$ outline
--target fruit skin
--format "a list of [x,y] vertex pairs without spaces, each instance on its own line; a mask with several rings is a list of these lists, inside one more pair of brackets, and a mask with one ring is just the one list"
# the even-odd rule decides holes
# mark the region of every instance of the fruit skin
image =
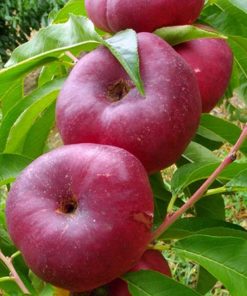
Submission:
[[118,0],[85,0],[86,9],[89,16],[97,27],[109,32],[116,32],[124,29],[131,28],[138,32],[151,32],[158,28],[165,26],[184,25],[193,23],[199,15],[204,5],[204,0],[151,0],[124,0],[126,1]]
[[202,112],[209,112],[213,109],[224,94],[230,81],[233,64],[233,55],[231,49],[225,40],[212,38],[204,38],[200,39],[194,40],[175,46],[175,49],[193,69],[196,75],[198,81],[202,102]]
[[[167,262],[159,251],[151,250],[147,250],[143,255],[139,262],[129,271],[133,271],[132,272],[143,270],[151,270],[159,272],[170,277],[171,277],[171,272],[169,266]],[[131,295],[128,290],[128,286],[127,283],[120,279],[117,279],[108,285],[109,287],[109,296],[131,296]]]
[[[89,291],[112,280],[130,269],[141,257],[151,237],[151,230],[153,215],[153,198],[146,172],[140,162],[132,155],[125,150],[114,147],[91,144],[82,144],[62,147],[40,157],[24,170],[11,189],[7,202],[7,208],[6,212],[8,229],[13,242],[22,253],[27,264],[40,278],[58,287],[72,291]],[[72,201],[78,203],[77,209],[72,213]]]
[[[109,98],[109,91],[116,82],[130,84],[130,78],[110,52],[104,47],[99,48],[83,57],[74,68],[70,74],[59,96],[56,107],[57,125],[63,140],[65,144],[88,142],[112,145],[123,148],[135,155],[143,164],[149,173],[158,171],[172,164],[179,158],[194,135],[198,126],[201,113],[201,99],[196,79],[192,70],[170,45],[158,37],[150,33],[139,33],[138,38],[141,76],[144,82],[145,97],[141,96],[136,88],[132,85],[129,92],[120,100],[111,102]],[[121,90],[115,91],[121,95]]]

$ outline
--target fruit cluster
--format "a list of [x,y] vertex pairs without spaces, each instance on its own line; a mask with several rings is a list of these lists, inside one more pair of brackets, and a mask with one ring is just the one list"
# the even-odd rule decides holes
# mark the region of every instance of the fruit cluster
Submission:
[[[145,97],[141,95],[118,62],[106,48],[101,47],[83,57],[72,70],[59,96],[56,109],[58,129],[66,146],[61,147],[40,157],[24,170],[11,189],[7,202],[7,218],[8,230],[15,245],[20,249],[27,264],[40,278],[56,286],[75,292],[88,292],[108,283],[109,296],[129,296],[127,285],[117,278],[129,270],[152,269],[170,276],[170,271],[167,263],[158,251],[145,251],[152,238],[152,226],[154,211],[152,192],[147,175],[169,166],[177,161],[193,137],[198,126],[201,113],[210,111],[224,93],[230,78],[232,66],[232,54],[226,42],[221,39],[200,39],[181,44],[174,48],[150,32],[163,26],[190,24],[198,17],[204,4],[204,0],[138,0],[134,1],[130,0],[85,0],[88,15],[98,27],[110,32],[114,32],[127,28],[133,28],[137,33],[141,77],[144,83]],[[88,294],[95,295],[95,291]]]

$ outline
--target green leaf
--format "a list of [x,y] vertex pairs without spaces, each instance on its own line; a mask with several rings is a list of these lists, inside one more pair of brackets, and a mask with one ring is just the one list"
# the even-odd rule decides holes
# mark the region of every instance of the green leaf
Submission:
[[3,69],[0,73],[0,82],[6,88],[10,87],[9,81],[18,79],[35,68],[61,59],[61,56],[64,52],[69,50],[76,54],[83,50],[91,50],[100,44],[102,44],[106,46],[118,60],[134,82],[141,94],[144,94],[143,84],[140,77],[137,39],[135,31],[131,30],[126,30],[118,33],[112,38],[105,40],[96,32],[93,23],[85,17],[71,15],[68,21],[62,24],[54,24],[40,30],[34,38],[28,42],[18,47],[13,53],[10,59],[6,65],[7,68]]
[[61,24],[57,24],[51,25],[45,28],[40,30],[30,41],[20,46],[14,51],[9,60],[5,66],[10,67],[15,65],[19,63],[34,57],[42,57],[43,59],[49,57],[54,58],[58,58],[58,54],[67,50],[71,47],[83,45],[86,43],[101,43],[101,39],[95,30],[92,22],[87,18],[78,16],[70,15],[69,20],[65,23]]
[[[216,136],[221,138],[223,142],[228,142],[233,145],[235,144],[239,137],[241,133],[241,129],[235,125],[227,121],[220,118],[218,118],[209,114],[203,114],[201,118],[201,120],[200,127],[203,127],[203,129],[208,131],[215,135]],[[246,142],[241,146],[240,151],[243,153],[247,155],[247,142]],[[199,129],[198,133],[200,134],[200,129]]]
[[37,296],[55,296],[54,291],[55,293],[53,286],[52,286],[49,284],[47,284],[44,282],[31,271],[29,271],[29,277],[31,281],[32,285],[35,290]]
[[56,78],[61,78],[67,76],[67,71],[64,69],[66,69],[63,65],[63,64],[58,62],[54,62],[42,67],[39,77],[38,82],[38,87],[40,87],[45,84]]
[[171,198],[171,194],[163,180],[161,173],[152,174],[149,178],[151,186],[153,192],[155,209],[154,218],[154,228],[157,228],[163,221],[166,215],[167,209],[168,204]]
[[21,155],[9,154],[0,154],[0,186],[13,182],[15,179],[20,173],[32,160],[28,158]]
[[201,295],[190,288],[179,283],[172,279],[161,274],[160,273],[148,270],[138,272],[130,273],[126,274],[123,278],[128,284],[131,295],[136,296],[163,296],[161,295],[168,296],[196,296]]
[[[218,167],[220,163],[206,163],[202,162],[204,163],[199,163],[187,164],[178,169],[174,174],[171,183],[171,189],[174,194],[178,194],[182,192],[187,187],[191,184],[197,181],[207,179],[214,171]],[[247,163],[240,163],[234,162],[224,170],[217,179],[223,182],[225,182],[233,178],[238,174],[243,171],[247,169]]]
[[204,295],[213,288],[217,281],[218,280],[214,277],[206,270],[202,267],[200,265],[199,272],[197,283],[196,291]]
[[226,187],[230,188],[234,187],[235,188],[241,188],[246,190],[247,192],[247,169],[241,172],[229,182],[225,185]]
[[247,37],[246,29],[247,27],[247,23],[246,12],[240,4],[244,5],[242,0],[238,0],[238,4],[236,5],[237,1],[233,0],[209,0],[210,4],[203,12],[201,16],[201,20],[207,23],[215,28],[224,34],[231,35]]
[[247,259],[247,240],[245,239],[233,237],[216,237],[205,235],[194,235],[177,242],[174,249],[182,256],[194,261],[202,266],[225,285],[226,288],[228,289],[232,296],[242,296],[246,294],[247,280],[247,267],[246,263]]
[[207,229],[203,229],[196,234],[201,234],[205,235],[221,237],[232,237],[241,238],[247,240],[247,231],[244,229],[238,229],[233,227],[229,228],[223,227],[213,227],[215,228]]
[[2,110],[4,117],[10,109],[23,97],[23,80],[21,79],[17,79],[19,80],[14,81],[11,86],[3,95],[0,100],[1,102],[2,100]]
[[[209,234],[215,234],[216,230],[221,228],[222,233],[223,233],[229,229],[235,231],[237,236],[240,235],[236,232],[239,232],[247,238],[247,233],[244,229],[237,225],[220,220],[213,219],[209,219],[204,217],[195,217],[191,218],[183,218],[178,220],[163,234],[159,238],[159,240],[167,240],[180,239],[199,233],[204,231],[208,231]],[[222,230],[223,228],[224,230],[223,232]]]
[[227,16],[234,19],[237,15],[238,19],[238,20],[242,25],[247,26],[247,21],[246,16],[247,18],[247,12],[246,3],[240,0],[211,0],[212,2],[213,3],[223,11],[229,15]]
[[118,60],[122,65],[133,81],[142,95],[144,95],[144,87],[140,76],[138,51],[137,36],[135,31],[131,29],[127,29],[118,33],[109,39],[105,40],[103,44],[107,47]]
[[229,43],[232,49],[233,50],[235,63],[237,64],[241,74],[242,74],[244,79],[242,83],[246,83],[247,81],[247,62],[246,58],[247,52],[247,38],[240,37],[236,36],[232,36],[230,37],[229,38]]
[[50,96],[43,97],[39,100],[34,103],[21,114],[12,127],[10,131],[4,152],[7,153],[19,153],[23,150],[23,146],[28,133],[35,122],[42,113],[54,103],[57,97],[58,91],[54,93],[48,95]]
[[180,25],[182,26],[177,26],[165,27],[157,29],[154,33],[166,41],[173,46],[182,43],[195,39],[204,38],[226,38],[226,37],[219,33],[211,31],[205,30],[204,29],[197,26],[189,25]]
[[195,205],[195,206],[197,217],[205,217],[209,219],[212,219],[225,220],[225,205],[223,197],[220,195],[212,195],[214,196],[205,197],[199,200]]
[[[247,63],[246,59],[247,49],[247,22],[246,5],[246,1],[238,0],[211,0],[209,5],[207,5],[203,12],[201,16],[201,20],[207,23],[228,36],[228,42],[232,49],[234,54],[235,68],[237,67],[241,76],[245,77],[238,81],[238,85],[235,84],[236,89],[247,83]],[[247,100],[243,98],[245,102]],[[235,72],[236,75],[236,69]]]
[[86,16],[86,10],[84,1],[80,0],[71,0],[66,3],[66,4],[56,15],[53,21],[53,23],[61,23],[66,22],[69,18],[71,14],[79,16]]
[[219,158],[208,149],[201,145],[197,143],[192,141],[187,148],[183,154],[183,157],[190,162],[215,162],[219,161]]
[[[15,129],[21,128],[22,122],[26,117],[28,121],[25,126],[25,129],[21,131],[15,144],[15,139],[13,139],[14,145],[19,145],[21,144],[20,140],[25,140],[25,138],[31,127],[34,123],[38,115],[42,112],[42,108],[40,110],[36,109],[37,113],[29,114],[29,110],[33,110],[37,104],[42,104],[43,99],[47,106],[52,104],[61,88],[64,82],[64,79],[57,79],[35,90],[29,95],[15,105],[8,113],[3,120],[0,129],[0,149],[2,152],[6,148],[6,144],[11,145],[11,133],[15,133]],[[39,106],[44,108],[45,106]]]
[[49,135],[51,129],[54,125],[55,121],[55,103],[54,103],[44,111],[40,117],[38,117],[33,125],[30,129],[26,136],[22,151],[22,154],[33,159],[34,159],[43,154],[46,144],[47,139]]
[[6,254],[10,254],[14,252],[15,248],[10,238],[8,233],[3,224],[0,223],[0,249]]
[[102,42],[101,38],[94,29],[93,23],[84,17],[75,16],[71,15],[69,20],[65,23],[51,25],[46,28],[40,30],[33,39],[15,49],[10,59],[6,65],[7,68],[3,69],[0,73],[0,84],[9,86],[9,81],[12,81],[21,77],[39,66],[59,60],[60,56],[67,50],[74,51],[77,53],[83,50],[91,50],[98,46]]

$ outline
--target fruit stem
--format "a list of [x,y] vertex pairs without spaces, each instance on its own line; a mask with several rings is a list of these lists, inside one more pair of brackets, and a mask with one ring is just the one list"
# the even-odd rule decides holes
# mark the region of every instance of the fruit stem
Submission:
[[74,56],[70,51],[66,51],[65,54],[66,55],[70,58],[71,58],[74,63],[76,64],[79,60],[79,59]]
[[173,213],[173,208],[176,201],[178,197],[178,195],[173,195],[171,199],[167,208],[167,212],[169,215]]
[[[14,281],[14,278],[9,276],[5,276],[7,277],[2,277],[0,278],[0,282]],[[1,294],[0,293],[0,295],[1,295]]]
[[204,197],[209,196],[210,196],[223,193],[228,193],[228,194],[240,192],[247,192],[247,189],[246,188],[236,187],[232,187],[228,188],[228,187],[223,186],[221,187],[212,189],[207,191],[204,195]]
[[16,257],[18,252],[17,251],[14,255],[14,257],[9,257],[4,256],[4,255],[0,249],[0,259],[6,266],[9,270],[10,271],[10,275],[9,277],[5,277],[4,276],[5,280],[10,280],[10,279],[16,282],[16,283],[24,294],[32,295],[30,293],[17,273],[14,267],[12,262],[15,257]]
[[18,251],[16,252],[15,253],[10,256],[12,257],[10,257],[12,261],[18,256],[22,253],[19,251]]
[[243,130],[239,138],[234,146],[228,155],[212,174],[202,185],[191,197],[182,207],[172,214],[168,213],[164,221],[163,222],[155,232],[153,233],[152,240],[156,239],[163,233],[177,220],[190,208],[203,197],[204,193],[206,192],[208,188],[217,178],[226,167],[227,167],[236,160],[237,156],[237,152],[241,146],[247,138],[247,125],[246,125]]

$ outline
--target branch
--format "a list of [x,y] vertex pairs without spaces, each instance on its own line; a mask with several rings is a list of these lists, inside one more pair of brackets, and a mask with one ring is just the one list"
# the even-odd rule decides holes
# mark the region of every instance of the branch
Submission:
[[10,280],[10,279],[16,282],[16,283],[24,294],[32,295],[30,293],[17,273],[14,267],[12,262],[13,260],[16,256],[17,253],[13,254],[16,255],[13,257],[8,257],[4,256],[4,255],[0,249],[0,260],[3,261],[3,262],[9,270],[10,271],[10,275],[9,277],[5,277],[5,280]]
[[159,227],[153,234],[152,240],[156,239],[163,233],[177,220],[190,208],[203,197],[204,194],[212,183],[214,182],[224,169],[230,165],[231,163],[235,161],[237,156],[237,152],[243,143],[247,138],[247,125],[246,125],[243,130],[238,140],[228,155],[213,173],[192,196],[183,206],[174,213],[173,214],[169,213],[168,214],[164,221]]

